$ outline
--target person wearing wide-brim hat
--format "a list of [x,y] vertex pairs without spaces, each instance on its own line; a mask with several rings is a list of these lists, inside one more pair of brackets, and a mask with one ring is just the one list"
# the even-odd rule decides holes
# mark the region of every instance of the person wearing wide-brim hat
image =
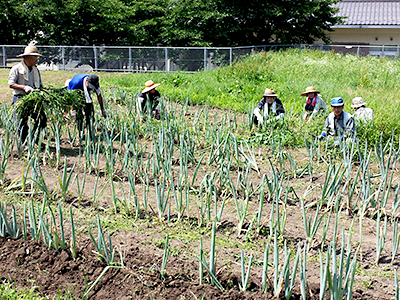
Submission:
[[352,100],[352,104],[351,107],[355,110],[354,114],[354,118],[357,122],[361,121],[362,122],[368,122],[372,121],[374,115],[372,109],[368,107],[366,107],[367,103],[365,103],[362,97],[356,97]]
[[[42,56],[38,51],[37,47],[33,45],[29,45],[24,48],[24,52],[17,56],[22,58],[22,61],[12,67],[9,73],[8,80],[9,87],[13,89],[13,96],[12,103],[13,105],[21,98],[37,89],[41,88],[43,86],[40,73],[36,65],[38,58]],[[17,116],[17,112],[14,113],[19,123],[19,134],[23,143],[25,141],[29,131],[28,122],[30,116],[34,121],[34,125],[33,132],[35,132],[38,127],[41,129],[45,128],[47,124],[47,118],[43,110],[37,111],[33,109],[30,113],[23,116]]]
[[160,114],[159,102],[161,97],[161,94],[155,89],[160,85],[159,83],[155,83],[151,80],[149,80],[145,82],[145,87],[142,91],[138,97],[136,105],[137,107],[137,111],[139,115],[147,114],[151,113],[154,117],[159,118]]
[[284,116],[285,112],[283,105],[281,101],[277,96],[273,88],[267,88],[264,93],[262,98],[256,107],[253,112],[255,117],[254,120],[254,125],[263,124],[264,120],[268,122],[282,118]]
[[312,86],[310,86],[305,89],[307,90],[300,95],[306,97],[305,112],[303,116],[304,121],[305,120],[311,120],[312,117],[317,115],[319,114],[323,114],[327,106],[323,100],[321,96],[319,91],[318,91]]
[[95,91],[97,98],[98,102],[100,106],[102,117],[106,117],[107,115],[105,110],[102,96],[102,92],[100,88],[99,77],[94,74],[91,75],[82,73],[84,74],[76,74],[71,80],[65,82],[66,86],[68,82],[67,90],[73,91],[74,90],[79,90],[83,91],[85,97],[86,103],[83,107],[74,107],[75,112],[75,116],[79,131],[80,137],[81,139],[83,136],[83,118],[85,117],[86,124],[86,128],[89,133],[93,138],[92,125],[94,117],[94,108],[92,99],[90,95],[90,91]]
[[332,111],[327,117],[325,122],[324,129],[317,139],[322,139],[326,137],[335,138],[334,146],[339,146],[341,142],[348,140],[349,141],[353,141],[356,136],[356,132],[354,119],[352,115],[344,111],[343,112],[344,104],[342,97],[336,97],[331,99],[331,105]]

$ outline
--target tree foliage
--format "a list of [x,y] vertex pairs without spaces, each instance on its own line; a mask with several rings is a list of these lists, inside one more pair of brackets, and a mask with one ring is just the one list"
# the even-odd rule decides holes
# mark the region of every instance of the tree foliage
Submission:
[[226,46],[283,43],[311,43],[318,38],[327,41],[325,31],[329,31],[331,26],[340,22],[340,18],[334,15],[336,11],[331,5],[339,0],[279,0],[273,1],[251,0],[247,1],[235,0],[104,0],[28,0],[21,2],[10,0],[0,2],[0,8],[3,12],[0,16],[2,41],[6,44],[25,44],[34,39],[41,44],[54,45],[137,45],[152,46],[157,45],[180,46]]

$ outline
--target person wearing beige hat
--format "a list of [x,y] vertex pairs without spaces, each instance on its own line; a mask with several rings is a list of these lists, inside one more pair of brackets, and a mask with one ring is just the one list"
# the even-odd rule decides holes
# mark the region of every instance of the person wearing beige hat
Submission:
[[[14,105],[20,98],[25,96],[33,91],[42,87],[42,82],[40,73],[36,65],[38,58],[42,56],[38,51],[37,47],[33,45],[29,45],[24,48],[24,52],[17,57],[22,57],[22,61],[11,68],[8,78],[8,86],[13,89],[13,95],[12,104]],[[38,127],[43,130],[47,125],[47,118],[44,111],[37,113],[32,111],[32,113],[23,117],[18,120],[19,124],[19,129],[18,133],[20,136],[23,143],[25,141],[29,131],[28,122],[30,116],[34,121],[34,126],[33,131],[35,132]],[[14,112],[16,119],[18,113]]]
[[276,94],[273,88],[267,88],[264,93],[262,98],[257,106],[254,110],[253,113],[255,117],[254,120],[254,125],[263,124],[265,118],[268,122],[274,119],[279,119],[284,116],[285,112],[283,105],[280,99],[278,99]]
[[370,108],[366,107],[367,103],[364,102],[362,97],[356,97],[352,100],[352,104],[351,106],[355,111],[353,115],[354,118],[357,123],[362,122],[368,122],[372,121],[374,114],[373,115],[373,110]]
[[321,96],[319,91],[318,91],[312,86],[310,86],[305,89],[307,90],[300,95],[303,96],[307,97],[306,102],[305,108],[305,112],[302,119],[307,120],[307,119],[310,121],[312,117],[317,115],[319,114],[323,114],[327,106],[323,100]]
[[136,105],[138,114],[141,115],[145,114],[149,114],[151,113],[154,117],[159,118],[160,114],[159,107],[159,102],[161,95],[156,89],[156,87],[160,85],[159,83],[155,83],[151,80],[149,80],[145,82],[145,87],[142,91],[138,97]]

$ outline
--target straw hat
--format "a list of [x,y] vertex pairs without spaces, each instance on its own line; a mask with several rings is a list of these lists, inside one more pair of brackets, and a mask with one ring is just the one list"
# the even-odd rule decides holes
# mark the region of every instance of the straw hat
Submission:
[[19,55],[18,56],[18,57],[31,56],[39,56],[41,57],[42,55],[38,53],[38,50],[36,46],[30,45],[26,47],[25,47],[24,51],[25,52]]
[[310,93],[318,93],[316,94],[320,93],[319,91],[315,90],[316,89],[312,86],[310,86],[305,89],[307,90],[300,95],[302,96],[306,96]]
[[352,108],[358,108],[362,106],[366,105],[368,104],[364,102],[362,97],[355,97],[352,101],[351,109]]
[[267,97],[277,97],[277,96],[274,91],[275,90],[271,88],[267,88],[265,91],[263,96],[265,97],[269,96]]
[[157,83],[159,84],[156,84],[151,80],[147,81],[145,83],[145,89],[142,90],[142,93],[145,93],[155,88],[161,84]]

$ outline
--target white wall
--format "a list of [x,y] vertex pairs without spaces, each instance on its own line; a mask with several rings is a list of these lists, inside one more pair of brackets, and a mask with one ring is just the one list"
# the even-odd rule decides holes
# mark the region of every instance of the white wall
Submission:
[[400,28],[338,28],[333,32],[328,32],[327,34],[331,39],[331,44],[359,44],[382,45],[400,45]]

